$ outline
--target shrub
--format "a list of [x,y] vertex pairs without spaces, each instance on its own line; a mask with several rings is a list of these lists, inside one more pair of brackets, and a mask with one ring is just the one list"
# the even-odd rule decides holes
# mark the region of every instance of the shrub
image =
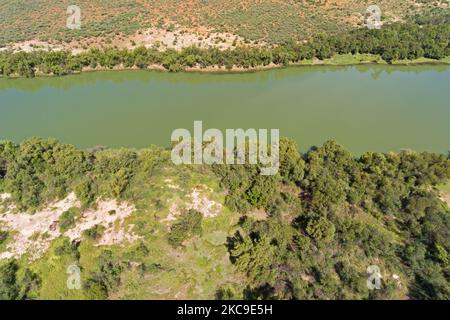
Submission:
[[4,231],[0,230],[0,245],[4,243],[7,239],[9,234],[7,231]]
[[336,229],[333,223],[324,217],[320,217],[319,219],[311,219],[308,223],[306,229],[307,234],[312,238],[319,244],[324,243],[331,242],[334,238]]
[[112,251],[106,250],[101,253],[99,257],[96,271],[92,273],[85,283],[84,288],[86,296],[90,299],[100,299],[102,300],[107,298],[110,292],[112,292],[120,283],[120,276],[123,269],[123,264],[114,257]]
[[58,256],[62,256],[66,255],[71,257],[75,260],[79,260],[80,256],[80,254],[78,250],[78,246],[76,243],[72,242],[67,238],[64,238],[62,244],[55,248],[55,254]]
[[78,214],[78,209],[76,208],[70,208],[70,209],[62,213],[59,219],[59,226],[60,230],[62,233],[66,231],[75,225],[77,216]]
[[104,232],[105,228],[104,226],[100,225],[95,225],[95,226],[87,230],[83,231],[83,235],[92,240],[97,240],[101,238]]
[[18,296],[19,292],[19,288],[16,282],[16,275],[18,268],[17,264],[12,261],[7,263],[0,266],[0,300],[15,300]]
[[171,245],[175,247],[181,246],[184,241],[195,235],[201,235],[202,231],[201,223],[203,216],[200,212],[194,210],[190,210],[190,211],[182,215],[180,221],[179,221],[173,225],[169,234],[168,240]]
[[34,273],[28,269],[25,269],[22,277],[18,278],[17,276],[19,269],[19,267],[16,261],[12,260],[0,266],[0,300],[24,300],[33,298],[35,293],[40,286],[41,282],[39,277]]

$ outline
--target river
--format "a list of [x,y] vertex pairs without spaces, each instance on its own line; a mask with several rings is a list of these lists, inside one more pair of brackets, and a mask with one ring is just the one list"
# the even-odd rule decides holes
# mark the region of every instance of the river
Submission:
[[64,77],[25,79],[0,79],[0,138],[19,142],[31,136],[50,137],[85,148],[101,145],[112,147],[144,147],[153,144],[169,147],[172,130],[179,128],[193,129],[193,120],[202,120],[204,128],[255,128],[280,129],[280,135],[294,138],[303,151],[314,145],[319,145],[329,139],[334,139],[356,154],[366,151],[396,151],[406,148],[422,151],[447,153],[450,149],[450,66],[382,66],[372,65],[352,67],[297,67],[241,74],[173,73],[150,71],[114,71],[86,73]]

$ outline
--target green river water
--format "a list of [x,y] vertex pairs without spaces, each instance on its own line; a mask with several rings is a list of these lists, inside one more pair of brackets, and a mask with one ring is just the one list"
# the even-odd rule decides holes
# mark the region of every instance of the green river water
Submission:
[[445,153],[450,150],[450,66],[378,66],[374,65],[353,67],[298,67],[242,74],[169,73],[141,71],[115,71],[87,73],[57,78],[13,79],[0,79],[0,138],[19,142],[31,136],[50,137],[85,148],[101,145],[112,147],[144,147],[153,144],[169,147],[172,130],[184,127],[193,132],[193,120],[203,120],[203,128],[244,128],[279,128],[281,135],[294,138],[303,150],[332,138],[336,140],[354,153],[369,151],[397,151],[404,148]]

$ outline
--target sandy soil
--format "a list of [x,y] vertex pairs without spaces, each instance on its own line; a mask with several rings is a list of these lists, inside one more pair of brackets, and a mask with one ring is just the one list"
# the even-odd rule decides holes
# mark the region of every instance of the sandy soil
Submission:
[[110,200],[106,201],[99,201],[97,205],[97,209],[85,211],[82,215],[82,217],[75,227],[69,230],[64,234],[72,240],[80,240],[83,232],[92,228],[99,224],[106,228],[103,236],[98,243],[98,245],[109,245],[118,244],[126,241],[131,243],[140,238],[132,232],[134,225],[129,225],[127,230],[124,229],[124,220],[132,214],[135,209],[134,207],[127,204],[121,204],[114,200]]
[[445,202],[446,202],[449,208],[450,208],[450,193],[445,193],[441,195],[441,199]]
[[232,48],[238,45],[244,45],[244,39],[238,36],[228,33],[210,32],[206,30],[203,32],[193,32],[188,30],[180,29],[173,31],[169,31],[161,29],[152,28],[139,35],[135,36],[133,40],[137,46],[142,45],[148,48],[151,47],[160,47],[161,50],[170,49],[180,50],[187,47],[196,46],[203,48],[208,48],[215,47],[223,50]]
[[5,193],[1,194],[0,195],[0,201],[3,201],[8,199],[11,198],[11,194]]
[[187,196],[192,200],[186,204],[186,210],[191,210],[192,209],[198,211],[203,214],[205,218],[212,218],[217,216],[222,208],[221,204],[211,200],[209,200],[207,196],[203,194],[206,188],[205,186],[201,186],[193,189],[190,195]]
[[251,217],[257,221],[262,221],[267,219],[268,217],[268,215],[266,211],[262,209],[255,209],[251,211],[247,214],[250,218]]
[[[26,212],[18,213],[14,213],[10,209],[0,216],[0,229],[11,232],[14,236],[14,240],[7,245],[6,251],[0,253],[0,259],[19,258],[26,253],[30,254],[30,260],[34,260],[42,256],[48,249],[52,241],[62,235],[59,229],[59,219],[62,213],[73,207],[80,207],[80,204],[73,192],[63,200],[50,204],[44,209],[32,215]],[[81,239],[83,231],[87,230],[97,225],[101,225],[105,227],[105,233],[96,245],[110,245],[125,242],[135,242],[139,237],[132,232],[133,225],[125,226],[124,220],[135,211],[134,207],[125,203],[120,204],[115,200],[102,200],[97,202],[96,208],[83,212],[81,217],[73,228],[63,234],[73,240]],[[6,195],[2,195],[1,199],[7,199]]]
[[9,46],[2,48],[0,48],[0,52],[9,50],[15,52],[22,52],[45,51],[60,51],[64,49],[64,45],[59,45],[51,44],[47,42],[36,40],[28,40],[30,41],[26,41],[9,45]]
[[186,195],[187,201],[179,201],[179,199],[173,201],[169,209],[169,213],[167,217],[162,221],[167,222],[171,222],[176,220],[178,216],[187,211],[191,210],[195,210],[203,214],[204,218],[212,218],[217,216],[221,212],[222,208],[221,204],[208,198],[207,193],[212,191],[207,186],[201,185],[192,189],[190,193]]
[[26,253],[30,253],[32,261],[41,256],[48,248],[53,240],[57,238],[60,234],[58,226],[58,220],[60,215],[65,211],[79,204],[73,192],[67,198],[49,205],[48,207],[43,210],[32,215],[28,213],[17,213],[8,212],[0,217],[0,222],[3,230],[11,231],[15,232],[14,241],[8,244],[6,252],[0,253],[0,259],[6,259],[14,257],[19,258]]
[[[169,49],[180,50],[187,47],[196,46],[202,48],[208,48],[215,47],[221,50],[229,49],[238,46],[248,45],[257,46],[253,43],[245,43],[243,38],[229,33],[224,33],[212,32],[206,29],[194,31],[180,28],[170,31],[165,29],[151,28],[137,33],[129,37],[117,36],[112,39],[110,43],[105,44],[102,38],[92,38],[66,43],[55,44],[38,40],[32,40],[11,44],[3,48],[0,48],[0,52],[9,50],[15,52],[30,52],[43,50],[48,51],[70,50],[73,54],[78,54],[86,51],[92,48],[117,48],[121,49],[125,48],[132,49],[142,46],[149,48],[157,48],[161,51]],[[264,43],[259,43],[258,46],[264,45]]]

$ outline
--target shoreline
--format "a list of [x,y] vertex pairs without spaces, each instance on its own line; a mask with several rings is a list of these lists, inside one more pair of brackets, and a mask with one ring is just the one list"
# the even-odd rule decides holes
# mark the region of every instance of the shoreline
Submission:
[[[248,68],[236,67],[229,69],[223,66],[212,66],[204,68],[198,67],[189,67],[176,72],[172,72],[168,70],[161,65],[152,65],[145,68],[117,66],[113,68],[103,67],[99,67],[93,68],[87,67],[79,71],[64,75],[58,75],[36,72],[35,78],[57,78],[85,73],[116,71],[144,71],[155,72],[178,73],[188,73],[211,74],[223,75],[236,74],[244,74],[261,72],[279,69],[299,67],[346,67],[369,66],[387,66],[398,67],[421,66],[450,66],[450,56],[443,59],[437,60],[422,58],[415,60],[401,60],[388,63],[379,56],[369,55],[355,55],[345,54],[336,56],[332,58],[324,60],[315,59],[292,63],[285,65],[272,63],[268,65]],[[27,79],[27,77],[21,76],[0,76],[0,79]]]

